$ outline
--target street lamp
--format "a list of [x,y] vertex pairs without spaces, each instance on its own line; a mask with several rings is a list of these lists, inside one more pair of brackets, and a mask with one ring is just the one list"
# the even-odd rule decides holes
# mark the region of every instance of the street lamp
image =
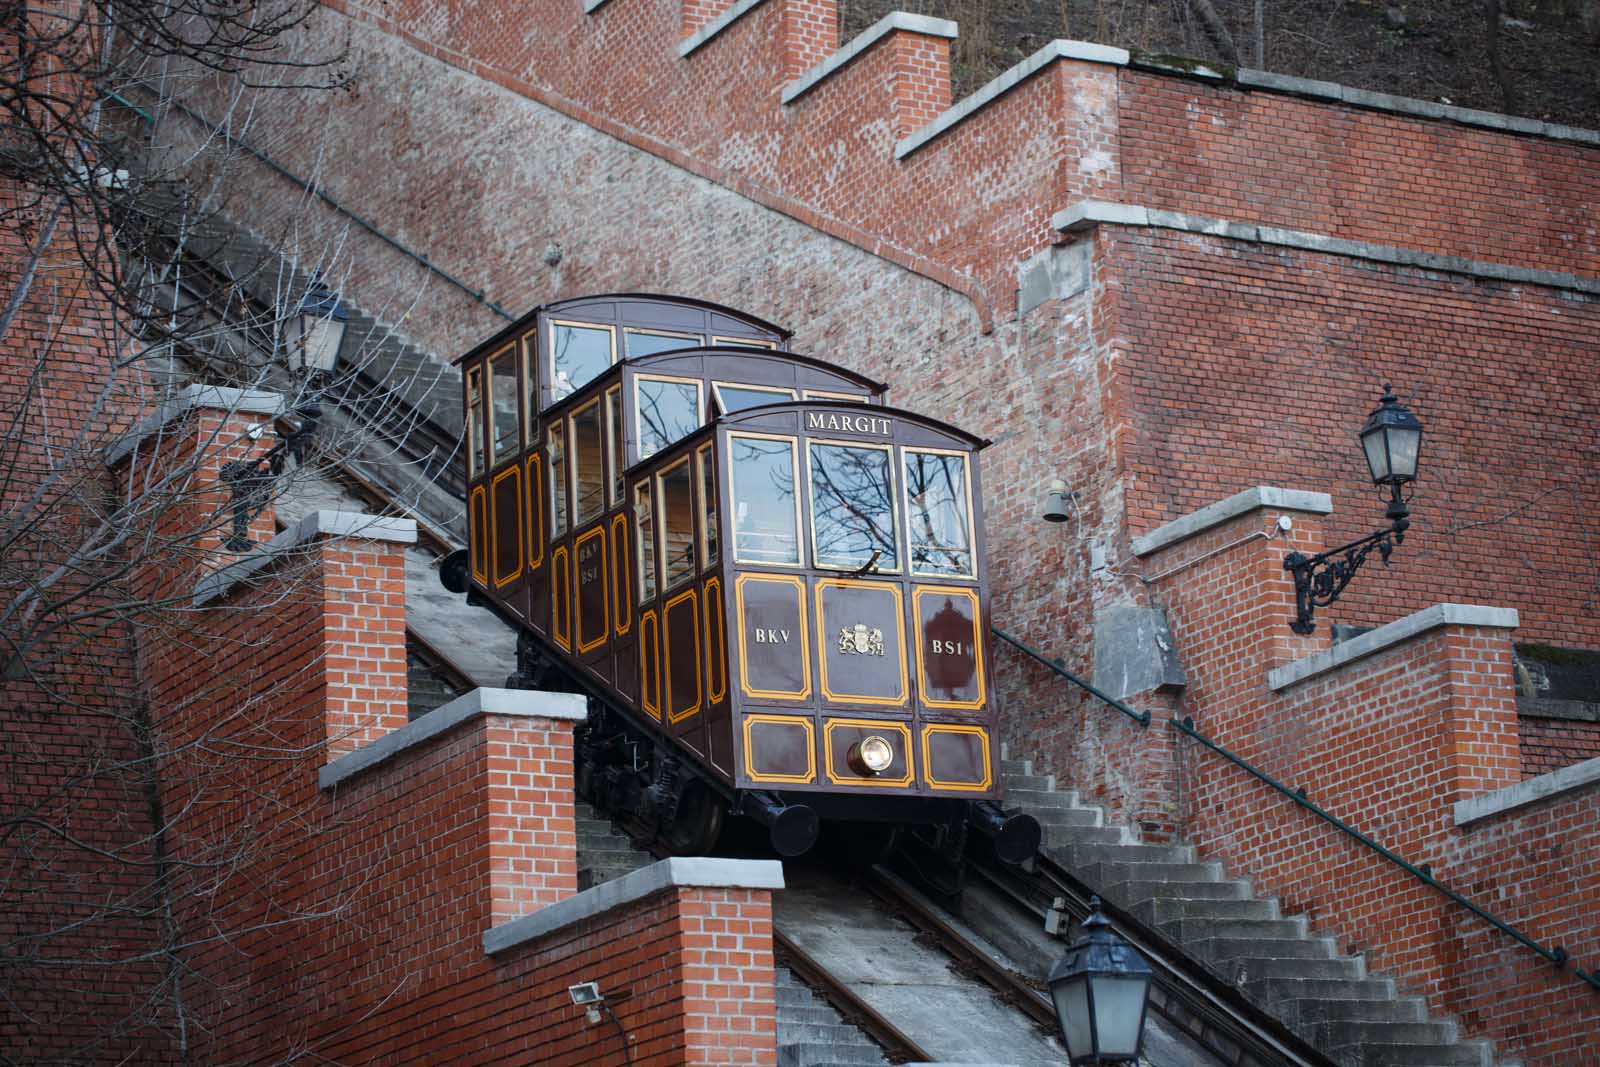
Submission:
[[349,317],[338,298],[323,282],[319,273],[314,275],[294,314],[284,323],[289,367],[297,376],[318,383],[332,373],[338,361]]
[[1387,383],[1378,408],[1373,411],[1359,435],[1373,484],[1389,489],[1390,497],[1386,510],[1389,527],[1313,557],[1294,551],[1285,557],[1283,567],[1294,575],[1297,613],[1290,627],[1297,634],[1308,635],[1315,630],[1314,608],[1334,603],[1370,553],[1376,550],[1386,565],[1395,545],[1402,544],[1409,525],[1409,510],[1402,487],[1416,479],[1423,429],[1420,420],[1398,400]]
[[1090,900],[1090,913],[1080,925],[1080,936],[1052,968],[1047,981],[1070,1063],[1077,1067],[1134,1062],[1140,1054],[1152,971],[1145,959],[1113,930],[1101,910],[1101,901],[1097,895]]

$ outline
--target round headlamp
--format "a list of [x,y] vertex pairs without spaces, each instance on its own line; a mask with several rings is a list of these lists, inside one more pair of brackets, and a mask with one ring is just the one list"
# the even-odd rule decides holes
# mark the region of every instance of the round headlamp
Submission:
[[852,744],[847,754],[847,761],[851,769],[861,776],[874,776],[884,771],[892,764],[894,757],[894,749],[887,739],[878,735],[870,735]]

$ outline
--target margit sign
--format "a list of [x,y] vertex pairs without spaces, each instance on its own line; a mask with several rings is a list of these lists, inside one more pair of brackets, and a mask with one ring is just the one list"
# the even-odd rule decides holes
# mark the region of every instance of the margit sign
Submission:
[[890,437],[893,431],[893,421],[886,417],[826,411],[807,411],[806,416],[806,431],[842,432]]

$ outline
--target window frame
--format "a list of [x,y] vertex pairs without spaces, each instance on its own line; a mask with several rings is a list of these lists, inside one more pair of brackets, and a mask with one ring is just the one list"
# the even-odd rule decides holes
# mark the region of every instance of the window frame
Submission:
[[468,440],[468,482],[473,481],[483,476],[488,469],[485,464],[488,455],[484,411],[486,397],[483,382],[486,370],[485,361],[480,361],[466,369],[465,389],[466,411],[465,435]]
[[[791,386],[763,385],[731,381],[711,380],[712,401],[719,415],[731,414],[723,403],[721,391],[723,387],[747,390],[757,392],[782,394],[785,400],[791,403],[798,402],[798,390]],[[784,402],[783,400],[775,400],[774,404]]]
[[547,388],[552,404],[568,396],[574,395],[585,386],[603,374],[604,370],[582,383],[574,384],[572,391],[558,398],[555,393],[557,362],[555,335],[557,326],[603,330],[608,333],[610,342],[610,360],[606,368],[617,366],[619,359],[617,326],[611,323],[588,321],[576,319],[560,319],[552,318],[547,320],[548,330],[546,347],[550,355],[547,368],[541,367],[541,372],[548,368],[549,373],[543,385]]
[[624,460],[626,445],[625,409],[622,400],[623,384],[619,381],[605,390],[605,439],[607,470],[607,480],[606,499],[610,508],[620,507],[627,498]]
[[[521,362],[517,344],[513,343],[503,347],[484,359],[486,395],[485,409],[487,438],[490,462],[487,470],[493,471],[507,460],[518,458],[525,449],[522,438],[523,422],[521,411]],[[518,394],[513,399],[517,407],[513,418],[516,425],[511,446],[504,454],[500,454],[498,425],[495,416],[496,377],[495,362],[508,356],[512,361],[511,381],[513,393]]]
[[723,345],[762,348],[773,351],[778,351],[778,341],[753,337],[744,337],[712,334],[711,343],[713,347]]
[[[860,570],[860,565],[823,564],[816,544],[817,510],[815,505],[812,448],[817,445],[873,450],[887,453],[890,482],[888,489],[888,499],[893,510],[899,511],[898,492],[896,488],[896,447],[892,442],[884,443],[808,437],[806,441],[807,479],[807,499],[811,520],[810,526],[811,554],[814,569],[847,574]],[[895,538],[896,566],[890,569],[877,564],[868,575],[898,575],[903,573],[904,548],[899,542],[900,515],[892,513],[890,527]]]
[[[623,346],[624,358],[631,358],[635,356],[626,342],[629,335],[638,335],[669,338],[694,342],[684,346],[682,350],[705,347],[705,335],[701,333],[689,333],[664,329],[630,326],[623,326]],[[662,354],[659,352],[639,354],[644,355]],[[680,349],[669,349],[668,352]]]
[[[798,455],[801,438],[795,435],[765,433],[752,431],[730,431],[725,435],[729,490],[727,499],[732,510],[728,513],[733,517],[732,534],[729,559],[736,565],[743,564],[761,567],[776,567],[795,570],[806,570],[804,527],[801,512],[801,487]],[[734,455],[734,442],[741,439],[780,441],[790,445],[791,471],[795,485],[793,502],[795,562],[779,562],[741,558],[739,554],[739,532],[737,528],[737,465]]]
[[870,404],[874,398],[869,393],[855,394],[824,390],[804,389],[802,398],[807,401],[814,400],[834,401],[864,404]]
[[[640,605],[646,605],[658,599],[661,591],[659,569],[657,565],[659,552],[656,543],[657,533],[655,520],[657,511],[654,501],[653,477],[647,476],[631,484],[632,492],[629,504],[632,510],[635,535],[634,557],[636,581],[636,602]],[[650,509],[649,530],[643,518],[639,503],[641,490]],[[644,558],[647,548],[651,556],[649,571],[647,572]],[[645,581],[648,572],[649,581]]]
[[[720,552],[722,545],[721,533],[718,523],[722,505],[717,493],[718,487],[717,468],[714,442],[708,442],[694,449],[694,480],[699,527],[698,531],[701,571],[705,573],[716,570],[720,562]],[[716,535],[716,550],[712,551],[711,540]],[[711,486],[705,485],[709,474]]]
[[[933,577],[977,581],[978,551],[973,509],[971,452],[927,446],[901,446],[902,501],[904,505],[907,561],[907,574],[912,578]],[[909,480],[905,476],[905,457],[914,454],[922,454],[957,457],[963,461],[966,533],[968,540],[968,554],[972,561],[971,572],[939,571],[925,571],[916,569],[911,538],[911,511],[909,495]]]
[[[605,480],[607,473],[605,459],[605,428],[600,396],[596,396],[567,412],[565,419],[567,426],[567,443],[572,482],[571,521],[574,530],[592,520],[604,515],[607,509]],[[589,515],[579,515],[580,493],[578,471],[578,437],[576,421],[578,416],[594,408],[600,447],[598,461],[601,479],[599,502],[597,509]]]
[[[635,421],[635,444],[639,463],[668,450],[706,424],[706,393],[704,380],[699,378],[637,372],[632,375]],[[640,391],[643,382],[656,382],[680,385],[693,385],[696,391],[696,424],[694,428],[677,438],[663,443],[655,450],[647,454],[644,450],[645,436],[643,429],[644,408]]]
[[[549,538],[552,543],[565,537],[571,526],[571,516],[568,498],[564,496],[558,500],[556,493],[568,494],[569,477],[568,442],[566,434],[566,423],[564,419],[553,419],[546,426],[545,464],[549,474],[547,479],[551,496],[547,503],[549,510]],[[561,443],[561,458],[559,471],[555,457],[556,441],[559,436]],[[556,522],[559,515],[563,524],[557,529]]]
[[[685,454],[656,470],[653,475],[660,519],[658,527],[663,595],[671,592],[686,581],[692,582],[699,573],[701,556],[698,543],[695,478],[692,451]],[[694,556],[686,573],[675,580],[671,578],[670,558],[667,545],[668,523],[667,489],[665,483],[667,475],[681,466],[686,468],[688,489],[689,546]]]

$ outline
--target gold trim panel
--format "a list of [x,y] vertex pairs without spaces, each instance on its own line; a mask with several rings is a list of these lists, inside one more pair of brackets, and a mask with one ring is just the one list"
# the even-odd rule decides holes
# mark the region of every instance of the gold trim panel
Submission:
[[[569,551],[566,545],[560,545],[552,552],[552,573],[550,577],[552,601],[551,636],[564,650],[571,651],[571,605],[572,595]],[[565,621],[565,634],[561,627]]]
[[[913,590],[913,616],[918,681],[922,705],[931,708],[957,710],[981,710],[986,702],[986,688],[985,665],[980,606],[976,590],[971,588],[938,586],[916,586]],[[927,675],[924,662],[922,620],[919,600],[925,593],[961,597],[969,601],[972,607],[975,671],[977,682],[977,697],[971,701],[949,701],[930,698],[922,683]]]
[[809,631],[806,606],[805,583],[800,576],[741,574],[735,580],[735,592],[740,660],[740,684],[742,693],[748,698],[760,700],[773,699],[806,701],[812,697],[812,689],[808,640],[801,640],[803,688],[797,692],[754,689],[749,682],[745,619],[744,588],[746,584],[760,582],[793,586],[796,596],[799,634],[804,635]]
[[[764,714],[746,714],[743,720],[744,768],[747,778],[754,782],[790,784],[809,784],[816,779],[816,754],[814,728],[811,719],[802,717]],[[765,723],[780,725],[797,725],[803,728],[806,736],[806,747],[808,758],[806,775],[760,774],[753,769],[751,725]]]
[[473,578],[481,585],[487,587],[489,583],[487,555],[489,548],[487,491],[483,485],[474,486],[469,495],[469,509],[471,513],[471,569]]
[[523,486],[521,466],[511,465],[492,478],[489,495],[489,529],[491,544],[491,566],[497,576],[500,569],[497,514],[498,510],[498,484],[513,475],[517,480],[517,531],[515,539],[517,552],[517,567],[506,578],[494,577],[494,583],[496,590],[521,578],[524,571],[523,543],[524,538],[522,494]]
[[[905,618],[902,590],[898,583],[882,583],[843,578],[818,577],[815,588],[817,628],[820,668],[820,688],[825,700],[838,703],[863,704],[886,707],[905,707],[909,704],[907,658],[904,650]],[[900,620],[900,640],[894,652],[899,668],[899,697],[860,696],[834,693],[828,683],[827,650],[830,641],[822,601],[823,591],[828,588],[854,588],[889,591],[894,597],[896,617]]]
[[[993,785],[988,730],[980,725],[926,724],[923,728],[921,738],[924,779],[929,788],[968,792],[987,792]],[[933,777],[929,755],[929,741],[935,733],[968,734],[978,736],[982,743],[982,754],[983,778],[981,783],[944,782]]]
[[[700,608],[697,589],[689,588],[667,601],[662,610],[663,653],[666,665],[663,673],[665,681],[664,697],[669,724],[676,724],[687,719],[700,712],[704,703],[704,680],[702,666],[704,650],[700,632]],[[694,636],[694,663],[696,679],[695,701],[687,711],[677,712],[672,707],[672,667],[670,619],[673,607],[686,600],[692,601],[690,615]]]
[[574,620],[574,636],[578,644],[578,652],[583,655],[606,643],[610,628],[609,610],[611,592],[609,587],[606,559],[605,530],[603,526],[597,526],[578,537],[574,546],[575,557],[581,562],[583,545],[588,541],[598,538],[600,542],[599,572],[602,589],[602,609],[607,616],[602,623],[599,636],[588,642],[583,641],[584,628],[582,614],[583,598],[575,580],[573,590]]
[[[640,685],[640,701],[643,708],[659,722],[661,718],[660,703],[661,658],[660,645],[660,627],[655,608],[641,613],[639,645]],[[653,676],[649,670],[652,655],[654,664]],[[652,687],[655,691],[655,701],[650,700]]]
[[[831,783],[849,787],[880,788],[903,788],[909,786],[914,778],[913,759],[914,747],[910,726],[900,722],[871,719],[839,718],[824,718],[824,745],[825,773]],[[902,738],[906,766],[904,776],[900,779],[851,777],[841,778],[835,774],[831,736],[833,729],[842,726],[868,729],[878,732],[897,732]]]
[[631,632],[631,570],[621,564],[627,553],[627,518],[624,512],[613,517],[611,528],[611,540],[609,556],[612,584],[611,588],[614,631],[615,636],[619,638]]

